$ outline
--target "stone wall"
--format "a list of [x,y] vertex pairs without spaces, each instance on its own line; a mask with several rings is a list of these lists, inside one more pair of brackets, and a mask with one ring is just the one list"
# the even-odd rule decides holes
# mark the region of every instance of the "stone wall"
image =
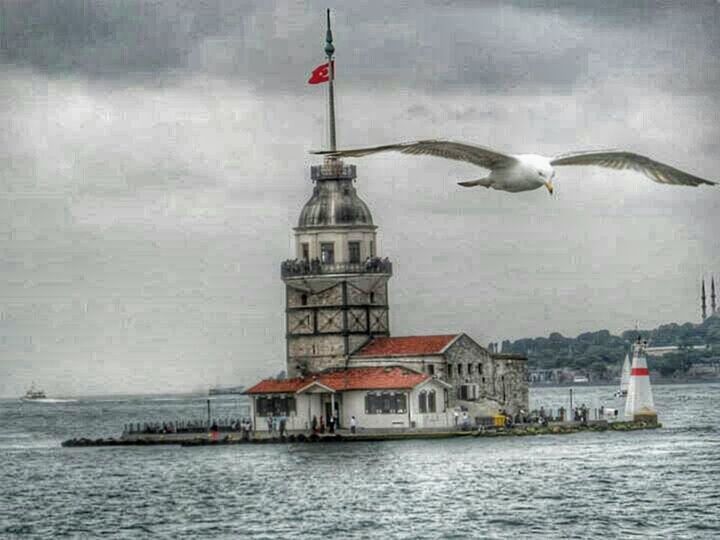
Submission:
[[[461,387],[468,384],[468,394],[462,401],[475,401],[488,400],[499,403],[501,407],[514,413],[521,409],[528,410],[529,400],[527,377],[527,360],[517,357],[508,358],[501,355],[493,355],[463,333],[445,352],[446,366],[442,378],[453,385],[452,398],[454,402],[461,401]],[[473,385],[476,393],[471,394]]]

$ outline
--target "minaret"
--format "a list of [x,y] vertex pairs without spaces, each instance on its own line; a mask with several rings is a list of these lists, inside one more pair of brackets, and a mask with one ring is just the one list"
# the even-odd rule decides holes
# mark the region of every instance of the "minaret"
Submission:
[[[286,287],[286,344],[287,372],[289,376],[319,372],[327,369],[346,367],[350,355],[374,336],[389,336],[388,281],[392,274],[391,262],[377,256],[376,230],[369,207],[359,197],[355,188],[356,166],[344,164],[340,159],[328,155],[321,165],[311,165],[311,180],[315,183],[312,195],[301,211],[295,234],[295,258],[282,262],[281,275]],[[329,65],[328,117],[330,150],[336,150],[334,97],[334,49],[328,11],[325,51]]]
[[715,289],[714,276],[712,276],[711,279],[711,315],[717,314],[716,313],[716,294]]
[[701,284],[702,282],[701,289],[701,302],[702,316],[702,320],[705,321],[707,317],[706,304],[706,295],[704,282],[704,278],[703,278]]

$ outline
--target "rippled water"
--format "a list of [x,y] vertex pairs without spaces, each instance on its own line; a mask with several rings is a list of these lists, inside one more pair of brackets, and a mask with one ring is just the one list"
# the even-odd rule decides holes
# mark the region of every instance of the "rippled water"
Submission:
[[[566,436],[338,444],[261,445],[183,448],[177,447],[59,448],[60,441],[72,437],[117,435],[123,423],[205,416],[204,398],[150,398],[80,399],[76,402],[22,403],[16,400],[0,400],[0,538],[37,537],[197,538],[362,538],[373,537],[396,538],[612,538],[617,537],[720,538],[720,430],[718,424],[720,384],[657,386],[653,390],[664,428],[656,431],[588,433]],[[593,407],[612,404],[610,387],[588,387],[575,390],[575,401]],[[568,404],[567,389],[532,390],[534,404],[555,407]],[[213,412],[218,416],[237,416],[246,410],[242,398],[214,399]]]

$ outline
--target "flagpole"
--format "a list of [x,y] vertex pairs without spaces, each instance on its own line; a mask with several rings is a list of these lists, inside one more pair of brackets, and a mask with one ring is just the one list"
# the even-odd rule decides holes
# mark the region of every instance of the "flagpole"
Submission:
[[325,50],[328,59],[329,69],[329,92],[328,96],[329,100],[329,150],[333,151],[337,150],[336,143],[335,113],[334,94],[334,64],[333,60],[334,50],[333,39],[331,30],[330,15],[330,9],[327,9],[327,26]]

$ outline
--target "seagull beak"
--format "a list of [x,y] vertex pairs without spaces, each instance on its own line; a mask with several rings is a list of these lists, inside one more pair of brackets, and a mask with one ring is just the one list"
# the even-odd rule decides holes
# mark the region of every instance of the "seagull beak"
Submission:
[[550,195],[552,195],[554,190],[554,187],[551,180],[547,180],[549,181],[545,182],[545,185]]

